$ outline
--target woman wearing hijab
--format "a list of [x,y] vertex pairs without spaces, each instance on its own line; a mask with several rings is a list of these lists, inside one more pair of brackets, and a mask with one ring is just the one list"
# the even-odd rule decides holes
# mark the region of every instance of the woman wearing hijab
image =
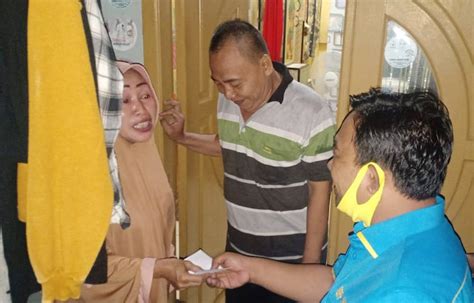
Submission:
[[131,226],[123,230],[119,224],[111,224],[106,239],[108,254],[108,283],[99,285],[84,285],[82,289],[80,302],[146,302],[157,303],[168,302],[169,283],[178,288],[201,285],[202,276],[188,274],[188,271],[196,271],[201,269],[190,262],[173,258],[174,249],[172,243],[175,221],[174,198],[155,144],[153,133],[156,125],[159,108],[158,99],[146,70],[143,65],[136,63],[118,62],[117,64],[124,77],[123,106],[122,124],[115,146],[120,178],[124,193],[127,211],[131,219]]

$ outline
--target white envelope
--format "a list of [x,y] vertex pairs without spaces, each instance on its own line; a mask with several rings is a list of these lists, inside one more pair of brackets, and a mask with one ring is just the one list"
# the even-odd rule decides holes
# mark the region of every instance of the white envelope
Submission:
[[202,268],[203,270],[196,272],[189,271],[190,274],[200,275],[205,274],[215,273],[224,271],[227,269],[220,267],[215,269],[211,269],[212,265],[212,257],[211,257],[201,249],[200,249],[195,252],[184,259],[188,261],[189,261]]

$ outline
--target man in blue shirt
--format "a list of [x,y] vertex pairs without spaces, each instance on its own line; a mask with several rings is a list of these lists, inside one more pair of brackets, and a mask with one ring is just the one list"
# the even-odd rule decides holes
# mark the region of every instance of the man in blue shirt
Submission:
[[372,88],[368,93],[350,97],[352,110],[346,117],[335,138],[334,156],[328,165],[331,171],[338,209],[350,216],[355,223],[353,232],[349,235],[350,245],[345,254],[341,254],[332,268],[321,264],[288,264],[227,253],[215,258],[213,266],[228,268],[223,272],[213,275],[206,280],[210,286],[233,288],[247,282],[258,284],[270,290],[298,301],[311,302],[409,302],[472,302],[471,274],[463,247],[444,213],[444,199],[439,195],[446,173],[452,150],[453,135],[451,122],[446,107],[434,94],[423,92],[404,94],[388,94]]

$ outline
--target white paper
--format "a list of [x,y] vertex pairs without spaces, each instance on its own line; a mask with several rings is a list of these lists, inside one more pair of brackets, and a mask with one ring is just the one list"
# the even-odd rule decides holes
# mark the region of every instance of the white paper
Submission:
[[212,257],[211,257],[205,253],[201,248],[194,253],[188,256],[185,260],[189,261],[200,267],[204,270],[208,270],[211,268],[212,264]]
[[189,271],[190,274],[195,275],[200,275],[216,273],[222,272],[227,270],[227,268],[218,267],[220,268],[205,270],[203,270],[195,272]]
[[199,249],[194,253],[184,259],[188,261],[189,261],[202,268],[203,270],[196,272],[189,271],[189,273],[197,275],[207,274],[221,272],[221,271],[225,271],[227,269],[220,267],[215,269],[211,269],[212,265],[212,260],[214,260],[201,249]]

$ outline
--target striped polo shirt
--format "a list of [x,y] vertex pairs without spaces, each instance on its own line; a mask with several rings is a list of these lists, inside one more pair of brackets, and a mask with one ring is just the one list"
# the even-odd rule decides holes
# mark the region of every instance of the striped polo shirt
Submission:
[[224,164],[224,193],[227,209],[228,226],[227,249],[247,255],[264,257],[289,262],[300,262],[303,255],[306,231],[307,206],[309,197],[308,181],[322,181],[331,179],[326,163],[332,156],[333,139],[335,132],[334,119],[326,102],[310,88],[292,79],[285,66],[274,62],[274,67],[283,77],[282,82],[269,101],[245,122],[237,105],[220,93],[218,103],[218,130]]

